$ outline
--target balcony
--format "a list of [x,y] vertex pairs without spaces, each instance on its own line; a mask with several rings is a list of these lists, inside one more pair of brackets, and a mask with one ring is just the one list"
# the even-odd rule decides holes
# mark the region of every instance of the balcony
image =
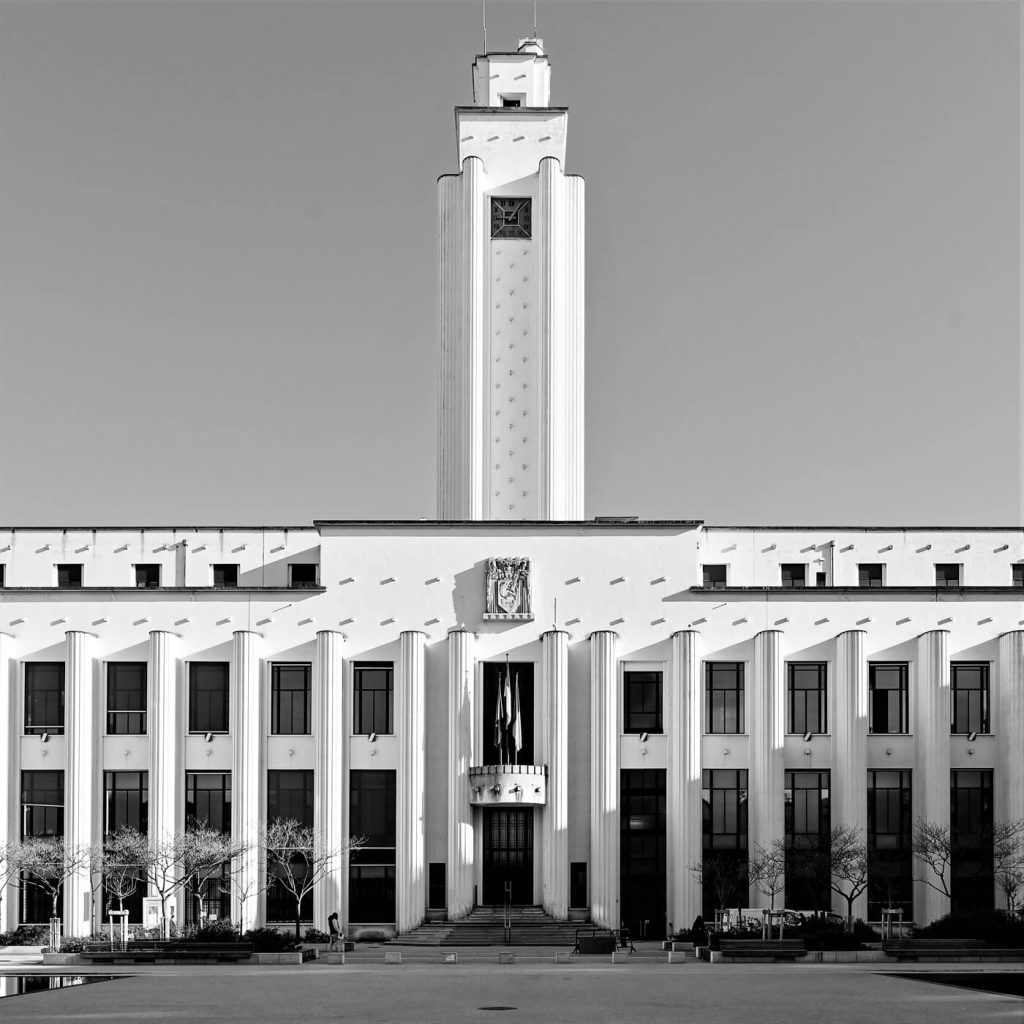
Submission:
[[546,806],[547,788],[547,765],[483,765],[469,768],[470,800],[472,806]]

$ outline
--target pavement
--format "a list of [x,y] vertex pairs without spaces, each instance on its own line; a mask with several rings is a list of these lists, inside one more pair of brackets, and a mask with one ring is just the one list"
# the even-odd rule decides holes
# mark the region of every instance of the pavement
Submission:
[[[530,962],[499,964],[495,960],[468,964],[363,962],[336,966],[315,963],[293,967],[216,966],[202,967],[74,968],[74,974],[117,974],[122,980],[0,999],[0,1020],[5,1024],[33,1021],[245,1022],[249,1024],[336,1021],[380,1024],[477,1022],[567,1024],[749,1024],[859,1024],[880,1021],[922,1024],[1020,1024],[1024,1019],[1024,998],[968,990],[914,979],[913,974],[1024,973],[1024,964],[894,966],[789,964],[753,965],[713,965],[691,961],[677,965],[644,956],[616,965],[608,957],[576,958],[569,964]],[[3,965],[0,973],[44,973],[40,967]]]

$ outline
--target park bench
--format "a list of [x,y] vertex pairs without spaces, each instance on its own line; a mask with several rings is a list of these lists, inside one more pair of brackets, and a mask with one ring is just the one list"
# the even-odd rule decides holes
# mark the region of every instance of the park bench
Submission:
[[807,952],[802,940],[796,939],[767,940],[735,939],[721,938],[720,943],[720,950],[723,956],[739,960],[756,960],[789,961],[805,956]]
[[882,946],[886,955],[898,960],[955,960],[989,958],[1003,958],[1024,959],[1024,948],[1002,948],[988,945],[981,940],[952,938],[946,939],[935,939],[919,938],[886,943]]
[[83,958],[94,963],[130,962],[135,963],[178,963],[186,961],[227,963],[250,959],[254,950],[253,943],[186,942],[173,940],[130,940],[125,949],[112,949],[108,944],[100,942],[85,943],[81,954]]
[[573,954],[601,954],[614,953],[616,948],[617,940],[615,933],[607,929],[602,929],[595,927],[583,929],[577,929]]

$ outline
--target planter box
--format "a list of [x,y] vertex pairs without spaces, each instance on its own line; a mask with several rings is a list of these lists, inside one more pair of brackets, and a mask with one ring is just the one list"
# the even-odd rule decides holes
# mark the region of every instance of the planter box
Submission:
[[315,948],[290,952],[266,953],[254,953],[249,962],[261,965],[299,965],[317,958]]
[[873,963],[884,962],[889,959],[885,953],[880,950],[850,950],[826,951],[808,951],[806,961],[814,963]]
[[319,955],[318,960],[329,965],[344,965],[346,961],[344,952],[327,952]]
[[48,953],[42,953],[42,961],[44,965],[64,966],[81,964],[85,962],[78,953],[56,953],[50,952]]
[[15,957],[20,955],[37,957],[41,955],[44,947],[40,945],[11,945],[7,946],[0,946],[0,955],[7,957]]

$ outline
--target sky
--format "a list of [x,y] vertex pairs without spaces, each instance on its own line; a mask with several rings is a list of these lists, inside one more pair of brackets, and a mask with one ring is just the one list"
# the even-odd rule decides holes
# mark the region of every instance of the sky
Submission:
[[[294,0],[5,2],[0,3],[0,522],[7,526],[308,524],[314,519],[434,517],[437,372],[436,177],[457,170],[453,107],[471,103],[470,64],[482,47],[479,2]],[[1024,525],[1022,410],[1021,2],[603,2],[539,0],[537,25],[552,63],[552,104],[570,107],[567,170],[587,177],[586,513],[752,525]],[[488,0],[488,45],[509,50],[532,29],[530,0]]]

